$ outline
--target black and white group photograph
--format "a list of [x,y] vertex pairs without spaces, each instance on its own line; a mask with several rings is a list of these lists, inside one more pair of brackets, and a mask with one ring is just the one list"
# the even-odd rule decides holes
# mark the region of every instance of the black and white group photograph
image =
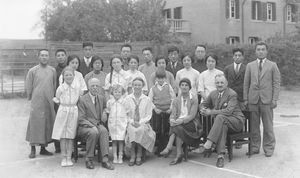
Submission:
[[9,178],[187,178],[300,178],[300,72],[300,0],[25,0],[0,0],[0,178]]

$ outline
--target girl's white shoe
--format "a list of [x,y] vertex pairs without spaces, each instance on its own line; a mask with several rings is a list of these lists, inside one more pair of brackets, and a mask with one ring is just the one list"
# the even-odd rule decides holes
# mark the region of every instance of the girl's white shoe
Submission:
[[118,159],[119,158],[115,157],[114,156],[113,163],[117,164],[118,163]]
[[67,158],[66,161],[67,166],[73,166],[74,164],[71,159],[72,158]]
[[123,156],[119,156],[118,163],[121,164],[123,163]]
[[63,158],[61,162],[61,166],[64,167],[68,166],[67,165],[67,159],[65,158]]

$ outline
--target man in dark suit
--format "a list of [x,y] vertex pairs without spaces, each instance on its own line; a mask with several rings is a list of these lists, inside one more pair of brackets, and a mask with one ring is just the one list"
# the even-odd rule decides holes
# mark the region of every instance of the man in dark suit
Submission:
[[244,56],[244,52],[243,50],[239,48],[236,48],[232,50],[234,62],[224,68],[224,74],[228,82],[228,87],[232,89],[237,93],[238,97],[239,106],[241,107],[241,111],[245,109],[243,101],[243,90],[244,78],[246,66],[247,65],[243,64]]
[[199,44],[197,45],[196,45],[194,53],[194,62],[192,63],[192,67],[200,73],[206,70],[207,68],[205,61],[206,53],[206,46],[204,45]]
[[203,155],[209,157],[212,151],[212,143],[216,144],[216,148],[218,155],[216,166],[219,167],[224,167],[224,163],[225,147],[227,136],[227,132],[230,131],[238,132],[242,130],[245,120],[245,118],[239,107],[237,99],[237,95],[235,91],[227,87],[228,83],[224,75],[219,73],[215,78],[215,82],[217,90],[212,91],[207,98],[203,103],[200,108],[200,113],[207,116],[211,115],[215,116],[214,122],[212,127],[208,135],[206,143],[204,145],[205,150]]
[[276,63],[271,61],[267,59],[268,48],[267,44],[263,42],[260,42],[255,45],[255,51],[257,59],[247,64],[245,73],[244,84],[244,97],[245,105],[248,105],[248,109],[252,112],[251,116],[252,124],[251,130],[253,134],[252,154],[258,154],[260,150],[261,143],[260,126],[260,117],[263,124],[263,148],[266,157],[272,157],[275,147],[275,137],[273,129],[273,109],[276,108],[279,95],[280,87],[280,72],[278,68]]
[[102,157],[102,167],[112,170],[114,169],[113,165],[110,162],[108,158],[109,148],[109,134],[107,130],[103,124],[107,121],[107,117],[104,111],[106,106],[106,102],[102,95],[98,95],[100,86],[100,80],[96,79],[97,78],[93,78],[88,81],[89,92],[84,95],[79,99],[78,106],[78,131],[77,135],[82,139],[86,140],[86,151],[87,149],[86,158],[86,167],[89,169],[94,169],[94,165],[92,160],[94,156],[95,146],[99,140]]
[[172,73],[174,77],[175,78],[176,78],[176,74],[179,70],[183,69],[183,65],[180,61],[179,58],[180,58],[179,56],[180,52],[179,54],[179,49],[175,46],[170,46],[172,47],[168,48],[168,55],[169,61],[166,67],[166,70]]
[[128,70],[129,69],[129,65],[128,65],[131,54],[132,48],[133,47],[129,44],[123,44],[121,47],[121,55],[123,64],[123,68],[124,70]]
[[84,78],[85,75],[91,71],[92,71],[91,61],[93,52],[93,43],[91,42],[84,42],[82,46],[83,48],[83,52],[84,56],[82,60],[80,60],[80,64],[78,68],[79,72],[81,72]]

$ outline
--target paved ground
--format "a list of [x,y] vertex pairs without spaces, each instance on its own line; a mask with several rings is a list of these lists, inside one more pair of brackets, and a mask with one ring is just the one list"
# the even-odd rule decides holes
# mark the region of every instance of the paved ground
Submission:
[[[225,166],[222,170],[215,167],[216,155],[214,155],[210,158],[205,158],[200,154],[193,153],[189,154],[189,161],[175,166],[169,166],[168,163],[173,159],[174,155],[169,158],[157,158],[152,155],[148,156],[147,162],[140,166],[129,167],[126,162],[121,165],[116,165],[116,169],[112,171],[105,170],[96,163],[96,169],[92,170],[87,170],[84,165],[84,160],[82,157],[75,166],[71,168],[61,168],[59,155],[48,157],[37,155],[37,158],[32,160],[28,159],[29,146],[25,139],[26,126],[28,121],[29,103],[27,100],[21,98],[15,99],[4,99],[0,100],[0,139],[1,143],[0,152],[0,178],[31,177],[29,178],[38,177],[128,177],[132,178],[153,177],[159,178],[164,177],[220,177],[224,178],[247,177],[276,177],[293,178],[300,177],[300,142],[298,141],[300,136],[300,90],[296,91],[281,91],[279,105],[275,112],[275,120],[274,125],[277,142],[275,152],[272,158],[266,158],[262,153],[249,158],[245,156],[247,150],[245,145],[241,150],[234,150],[233,160],[230,164],[226,159]],[[53,145],[49,145],[49,151],[54,151]]]

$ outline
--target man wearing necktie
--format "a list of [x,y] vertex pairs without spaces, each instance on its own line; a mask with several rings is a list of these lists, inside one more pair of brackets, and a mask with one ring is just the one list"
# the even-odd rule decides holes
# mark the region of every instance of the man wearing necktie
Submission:
[[79,72],[81,72],[83,76],[83,77],[88,73],[91,71],[92,71],[92,66],[90,65],[92,57],[93,51],[93,43],[91,42],[84,42],[82,46],[83,48],[83,54],[84,56],[82,60],[80,60],[80,65],[78,67]]
[[261,42],[256,44],[255,49],[257,59],[247,64],[244,81],[244,97],[245,105],[248,105],[248,108],[251,113],[252,124],[251,128],[254,135],[253,134],[252,154],[258,154],[260,151],[261,142],[260,127],[260,117],[263,124],[263,149],[266,157],[272,157],[275,147],[275,137],[273,129],[273,109],[276,108],[279,95],[280,87],[280,73],[276,63],[271,61],[267,59],[268,48],[267,43]]
[[230,64],[224,68],[224,74],[226,78],[228,81],[228,87],[232,89],[237,93],[238,97],[239,106],[240,106],[242,110],[245,110],[244,102],[243,97],[243,90],[244,78],[246,67],[246,66],[247,65],[243,64],[244,58],[244,53],[243,49],[239,48],[235,48],[232,50],[233,58],[233,62],[234,63]]
[[224,163],[225,147],[227,136],[227,132],[230,131],[238,132],[242,130],[245,120],[245,118],[239,107],[237,97],[237,93],[233,90],[228,87],[228,82],[223,74],[218,74],[215,78],[215,82],[217,90],[212,91],[204,102],[200,106],[200,113],[206,116],[213,115],[211,116],[215,117],[213,125],[207,137],[207,141],[204,145],[205,150],[203,155],[209,157],[212,151],[212,145],[215,144],[218,155],[216,166],[219,167],[224,167]]
[[102,156],[102,167],[111,170],[115,169],[108,159],[109,149],[109,134],[107,130],[104,125],[107,120],[107,116],[104,110],[106,108],[106,104],[105,100],[103,96],[99,95],[100,84],[100,80],[96,78],[91,78],[88,83],[89,92],[84,95],[79,99],[78,106],[78,130],[77,134],[79,138],[80,138],[86,142],[86,151],[87,149],[86,158],[86,168],[90,169],[94,169],[93,158],[96,144],[99,142]]

